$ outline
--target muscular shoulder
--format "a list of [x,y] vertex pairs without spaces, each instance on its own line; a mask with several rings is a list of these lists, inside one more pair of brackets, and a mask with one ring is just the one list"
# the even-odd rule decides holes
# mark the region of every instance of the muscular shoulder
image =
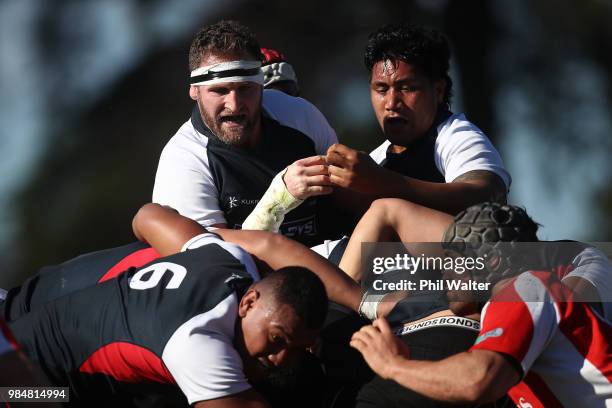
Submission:
[[461,113],[457,113],[451,115],[447,120],[438,125],[436,141],[436,152],[442,154],[453,155],[461,153],[467,149],[472,148],[476,148],[480,151],[496,151],[492,144],[484,132],[471,122]]
[[440,136],[449,132],[454,133],[467,131],[476,133],[484,136],[484,133],[474,124],[467,119],[463,113],[454,113],[449,116],[447,120],[441,123],[438,127],[438,132]]
[[[487,136],[475,125],[466,119],[463,114],[453,114],[444,122],[438,126],[438,134],[435,145],[435,160],[438,168],[444,176],[446,181],[450,182],[467,173],[475,171],[492,173],[498,177],[504,186],[503,191],[507,190],[511,183],[511,178],[503,163],[500,155]],[[480,173],[475,175],[479,176],[486,173]]]

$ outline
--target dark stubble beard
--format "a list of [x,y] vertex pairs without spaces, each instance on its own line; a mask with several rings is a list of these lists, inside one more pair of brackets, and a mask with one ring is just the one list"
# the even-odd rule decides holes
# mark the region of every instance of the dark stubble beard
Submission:
[[246,117],[242,127],[234,130],[225,130],[222,126],[222,118],[226,114],[219,116],[221,117],[214,118],[208,115],[201,105],[201,101],[198,101],[199,109],[204,123],[218,139],[229,145],[238,146],[242,146],[246,145],[253,134],[256,124],[257,119],[260,114],[260,110],[257,111],[253,117]]

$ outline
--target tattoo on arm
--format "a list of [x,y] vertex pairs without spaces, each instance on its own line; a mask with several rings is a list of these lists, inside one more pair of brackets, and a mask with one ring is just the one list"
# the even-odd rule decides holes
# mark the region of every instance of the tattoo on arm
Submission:
[[465,173],[456,178],[453,182],[472,182],[477,181],[485,184],[489,193],[489,199],[492,201],[506,204],[506,194],[507,196],[506,186],[503,180],[496,174],[490,171],[484,170],[473,170]]

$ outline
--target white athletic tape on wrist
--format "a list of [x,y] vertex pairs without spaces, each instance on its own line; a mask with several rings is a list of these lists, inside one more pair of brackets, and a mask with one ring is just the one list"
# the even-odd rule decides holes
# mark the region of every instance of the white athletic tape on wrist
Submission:
[[242,230],[262,230],[274,232],[278,232],[286,214],[290,211],[297,207],[304,201],[294,197],[288,190],[283,180],[283,176],[287,169],[284,169],[275,176],[269,187],[252,212],[245,220],[242,225]]
[[240,60],[234,61],[224,62],[198,68],[192,71],[190,75],[190,85],[210,85],[227,82],[254,82],[260,85],[264,84],[264,75],[261,69],[261,62],[257,61],[251,61]]
[[359,307],[359,313],[361,316],[374,321],[377,317],[377,309],[379,304],[384,298],[385,294],[380,295],[374,294],[370,294],[367,292],[365,292],[361,300]]

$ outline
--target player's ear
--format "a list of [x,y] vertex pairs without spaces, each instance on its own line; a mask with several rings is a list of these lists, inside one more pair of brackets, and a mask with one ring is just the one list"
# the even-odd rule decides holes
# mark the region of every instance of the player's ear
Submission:
[[189,96],[195,101],[199,99],[199,87],[191,85],[189,89]]
[[252,287],[247,290],[247,291],[240,301],[239,305],[238,314],[241,318],[245,317],[249,310],[253,308],[260,297],[260,292],[256,288]]

